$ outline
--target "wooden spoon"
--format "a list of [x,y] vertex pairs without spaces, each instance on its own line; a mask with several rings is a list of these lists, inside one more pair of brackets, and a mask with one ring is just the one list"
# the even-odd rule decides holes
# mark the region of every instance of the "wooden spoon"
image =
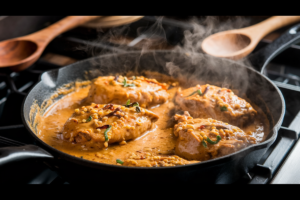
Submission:
[[77,26],[85,23],[92,20],[97,18],[101,16],[69,16],[55,23],[50,26],[35,33],[25,36],[7,40],[0,42],[0,67],[11,67],[12,70],[16,71],[20,71],[25,69],[32,65],[41,55],[48,43],[53,39],[60,34]]
[[81,27],[96,28],[105,28],[122,25],[130,23],[132,23],[144,17],[145,16],[103,16],[103,17],[90,21],[80,26],[83,26]]
[[274,16],[264,21],[252,26],[240,29],[230,30],[214,34],[206,38],[202,43],[202,48],[205,53],[212,55],[216,57],[221,57],[236,60],[240,59],[246,56],[253,51],[256,46],[261,39],[269,33],[277,29],[296,22],[300,20],[300,16]]

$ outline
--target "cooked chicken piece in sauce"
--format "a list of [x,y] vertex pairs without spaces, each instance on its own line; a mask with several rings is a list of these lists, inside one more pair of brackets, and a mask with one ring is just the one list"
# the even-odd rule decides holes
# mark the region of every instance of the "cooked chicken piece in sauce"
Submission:
[[184,115],[175,115],[175,118],[179,123],[175,125],[174,130],[174,134],[177,138],[175,150],[176,155],[189,160],[196,160],[203,161],[222,156],[232,153],[247,146],[249,144],[255,144],[257,139],[247,134],[239,128],[220,121],[215,120],[210,118],[206,119],[197,118],[195,119],[190,116],[186,111]]
[[175,100],[176,102],[182,110],[187,111],[194,117],[201,118],[211,118],[225,122],[230,123],[237,126],[243,126],[250,122],[252,122],[257,112],[250,104],[243,99],[237,96],[229,89],[206,84],[202,86],[198,85],[194,87],[183,90],[179,89],[176,95]]
[[173,166],[190,164],[200,162],[198,161],[189,161],[179,157],[175,155],[158,155],[147,152],[136,152],[138,153],[133,153],[121,164],[124,166],[144,167],[160,167]]
[[92,103],[92,102],[97,103],[103,104],[110,103],[124,105],[129,98],[131,102],[139,102],[141,107],[148,108],[155,105],[165,103],[170,95],[167,92],[167,84],[160,83],[154,79],[149,79],[142,76],[132,77],[129,78],[121,76],[107,76],[103,77],[99,77],[93,81],[87,98],[87,102]]
[[152,128],[152,124],[160,118],[156,114],[150,111],[132,104],[127,106],[108,104],[98,104],[92,103],[92,106],[84,106],[79,109],[75,109],[75,113],[71,116],[65,124],[62,132],[64,139],[74,143],[83,143],[100,148],[105,147],[109,144],[118,142],[122,144],[129,140],[139,137],[148,130]]

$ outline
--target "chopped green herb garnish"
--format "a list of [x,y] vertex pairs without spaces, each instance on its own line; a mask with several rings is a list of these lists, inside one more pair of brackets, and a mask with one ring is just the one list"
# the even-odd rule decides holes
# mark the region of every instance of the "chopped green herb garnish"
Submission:
[[135,87],[135,85],[133,84],[127,84],[127,79],[128,78],[124,77],[123,84],[124,87]]
[[141,112],[140,107],[136,107],[136,112],[139,112],[137,113]]
[[123,84],[124,87],[127,83],[127,79],[128,78],[124,77]]
[[135,107],[139,107],[139,103],[137,102],[136,102],[131,106]]
[[120,164],[123,164],[124,162],[122,160],[118,159],[116,159],[116,162]]
[[216,144],[221,140],[221,136],[219,135],[218,134],[217,139],[216,141],[212,141],[208,136],[207,138],[207,142],[209,142],[211,144]]
[[194,95],[197,91],[195,91],[188,96],[187,97]]
[[202,141],[202,145],[206,148],[207,148],[207,145],[205,141],[203,139]]
[[126,106],[130,105],[130,99],[128,99],[125,105]]
[[202,93],[200,89],[197,90],[197,91],[200,96],[202,95]]
[[104,134],[105,138],[105,142],[106,141],[110,140],[108,138],[107,132],[109,132],[112,126],[110,124],[109,127],[105,130]]
[[92,116],[88,116],[90,117],[85,121],[88,122],[92,120]]
[[[128,101],[127,99],[126,105],[122,105],[129,108],[132,107],[139,107],[139,103],[137,102],[130,103],[130,98]],[[138,109],[140,108],[135,108]],[[139,111],[140,113],[140,110]]]
[[124,87],[135,87],[135,85],[133,84],[128,84],[124,85]]
[[227,111],[228,110],[226,106],[221,106],[220,109],[222,111]]
[[200,89],[198,89],[198,90],[193,92],[193,93],[186,97],[188,97],[194,95],[196,93],[198,93],[201,97],[202,93]]

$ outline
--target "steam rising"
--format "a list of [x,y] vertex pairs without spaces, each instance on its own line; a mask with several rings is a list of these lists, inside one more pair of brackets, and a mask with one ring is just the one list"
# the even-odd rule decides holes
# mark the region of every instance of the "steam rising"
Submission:
[[[190,26],[192,30],[184,30],[184,37],[180,45],[171,48],[166,43],[166,34],[162,24],[163,17],[157,17],[156,22],[150,27],[141,27],[137,28],[137,33],[138,37],[143,39],[132,47],[126,46],[131,43],[126,37],[131,30],[128,24],[120,27],[111,28],[106,34],[99,34],[99,38],[96,42],[97,44],[101,43],[110,42],[117,44],[116,48],[108,49],[109,53],[113,52],[117,54],[121,52],[126,52],[133,49],[140,50],[141,56],[149,50],[160,49],[168,49],[176,52],[180,52],[184,55],[189,55],[194,62],[195,63],[199,62],[199,57],[199,53],[203,53],[201,46],[202,41],[207,37],[212,34],[222,31],[241,28],[249,25],[251,22],[243,17],[232,17],[221,21],[219,17],[210,16],[200,19],[194,17],[185,23]],[[107,53],[107,49],[97,53],[94,47],[88,45],[80,49],[84,50],[93,56],[101,55]],[[222,58],[217,61],[213,58],[205,57],[205,59],[211,60],[206,64],[211,64],[211,68],[217,64],[219,69],[225,64],[221,62]],[[171,76],[177,70],[175,64],[169,63],[165,68],[169,70]],[[204,69],[204,65],[196,72],[204,76],[208,74],[200,69]],[[244,59],[235,62],[248,65],[248,62]],[[140,59],[138,56],[136,59],[138,64]],[[99,32],[101,33],[104,31],[99,28]],[[175,59],[170,57],[170,62]],[[224,83],[224,87],[229,85]],[[184,66],[176,66],[180,68]],[[200,56],[202,60],[204,57]],[[239,77],[242,74],[238,74]]]
[[[164,69],[169,75],[186,80],[188,75],[189,85],[199,83],[199,78],[201,76],[200,83],[211,82],[212,76],[220,77],[223,73],[225,78],[217,81],[223,81],[217,84],[218,86],[225,87],[238,88],[242,91],[245,91],[248,86],[248,77],[245,69],[239,69],[239,70],[228,68],[229,62],[233,65],[240,64],[246,65],[249,63],[245,59],[237,61],[230,61],[202,54],[201,44],[204,39],[210,35],[225,30],[242,28],[250,25],[250,21],[242,17],[233,17],[221,22],[220,17],[209,16],[201,19],[194,17],[185,23],[191,28],[184,31],[184,37],[180,44],[170,49],[175,54],[168,54],[169,62],[162,64]],[[141,42],[136,43],[133,47],[140,51],[140,56],[136,57],[136,69],[137,71],[141,56],[150,50],[157,49],[167,49],[166,42],[166,33],[162,23],[163,17],[158,17],[155,23],[150,27],[138,27],[137,30],[138,38],[142,38]],[[127,52],[132,49],[130,41],[126,37],[131,30],[129,25],[125,25],[120,27],[111,28],[106,34],[99,36],[98,41],[102,43],[106,41],[113,42],[114,44],[118,43],[116,48],[109,49],[109,53],[114,52],[117,58],[120,52]],[[94,50],[96,49],[88,45],[83,49],[93,56],[107,53],[105,49],[100,53]],[[179,65],[173,62],[179,59],[178,56],[189,57],[190,63],[182,63]],[[193,65],[198,65],[196,70],[193,72],[191,78],[190,67],[191,63]],[[229,78],[225,74],[234,74],[235,79]],[[157,63],[160,63],[160,57],[153,56]],[[131,64],[127,62],[124,62],[124,66]],[[193,77],[198,81],[192,81]],[[104,30],[99,29],[100,32]]]
[[200,20],[196,18],[194,18],[189,22],[193,28],[193,32],[189,31],[185,31],[185,37],[182,49],[189,52],[199,53],[203,53],[201,46],[202,41],[207,37],[215,33],[227,30],[236,29],[238,29],[249,25],[249,20],[246,19],[242,17],[237,17],[221,22],[217,17],[209,16],[205,18]]

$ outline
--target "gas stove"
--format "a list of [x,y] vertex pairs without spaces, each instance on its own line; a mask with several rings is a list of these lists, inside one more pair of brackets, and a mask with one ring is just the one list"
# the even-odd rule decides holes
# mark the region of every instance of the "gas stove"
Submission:
[[[164,32],[154,28],[158,19],[150,15],[130,24],[112,28],[103,28],[87,26],[82,26],[69,31],[55,38],[48,46],[39,60],[28,69],[18,73],[5,69],[0,69],[0,136],[11,139],[12,143],[7,142],[7,146],[13,145],[14,141],[24,144],[35,144],[34,140],[30,137],[22,122],[20,113],[23,100],[30,88],[38,82],[42,73],[47,70],[56,69],[83,59],[100,54],[115,52],[122,52],[130,50],[142,50],[145,45],[150,44],[149,49],[172,49],[177,45],[181,46],[185,31],[193,31],[193,26],[187,22],[190,17],[163,17],[158,20]],[[300,183],[300,172],[296,168],[300,162],[297,154],[300,150],[300,144],[298,140],[300,129],[300,70],[297,66],[300,62],[300,46],[293,45],[270,62],[267,67],[265,73],[280,89],[285,99],[286,105],[286,112],[276,140],[259,162],[250,172],[235,183],[252,184]],[[44,163],[31,161],[24,161],[17,164],[4,167],[1,171],[1,183],[53,184],[69,184],[58,176],[54,169]],[[15,17],[0,17],[0,30],[8,30],[0,36],[0,41],[34,32],[62,18],[64,16],[52,17]],[[254,51],[255,52],[269,43],[290,27],[286,27],[271,34],[262,40]],[[14,30],[2,29],[10,24],[18,24],[21,20],[25,25]],[[264,19],[248,17],[248,25]],[[220,18],[225,24],[227,19]],[[107,37],[112,35],[114,33],[116,37]]]

